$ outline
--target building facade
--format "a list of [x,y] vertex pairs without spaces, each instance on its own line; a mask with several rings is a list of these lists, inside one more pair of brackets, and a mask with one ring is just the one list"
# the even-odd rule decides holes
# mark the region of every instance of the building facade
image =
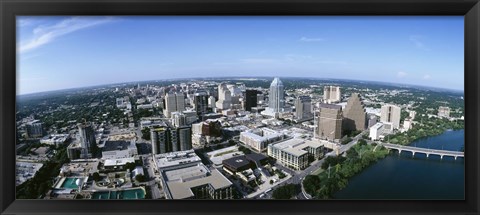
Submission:
[[307,119],[312,117],[313,116],[312,111],[312,107],[311,98],[308,96],[300,96],[295,100],[296,118],[299,119]]
[[440,106],[438,109],[438,116],[440,117],[444,117],[449,118],[450,116],[450,108],[448,107]]
[[319,141],[313,141],[295,138],[291,138],[286,140],[279,143],[268,145],[267,154],[275,159],[284,166],[296,170],[302,170],[309,166],[309,155],[316,159],[323,155],[323,144]]
[[380,122],[386,123],[390,123],[393,125],[393,129],[399,129],[400,125],[401,112],[401,108],[395,105],[388,104],[381,106],[381,113]]
[[324,93],[323,98],[325,103],[331,103],[340,102],[341,100],[341,91],[339,86],[325,86],[324,89]]
[[317,131],[317,135],[320,139],[324,139],[331,140],[341,139],[342,135],[342,122],[343,118],[341,106],[337,105],[329,104],[320,104],[320,109],[317,120],[318,120],[317,127],[318,125]]
[[344,130],[355,131],[361,131],[365,130],[366,124],[366,120],[367,116],[365,108],[363,102],[362,102],[358,93],[353,93],[349,99],[348,98],[347,104],[344,110],[343,111],[343,117],[344,115],[343,124],[344,122],[343,128]]
[[256,90],[246,90],[245,95],[245,110],[247,111],[251,111],[252,107],[256,107],[257,105],[257,97],[258,91]]

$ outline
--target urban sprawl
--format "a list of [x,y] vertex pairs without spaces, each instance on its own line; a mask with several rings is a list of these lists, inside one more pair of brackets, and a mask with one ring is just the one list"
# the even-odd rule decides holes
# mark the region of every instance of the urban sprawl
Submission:
[[[232,80],[181,80],[171,83],[161,82],[122,84],[80,90],[63,94],[21,100],[17,101],[17,155],[16,172],[17,198],[68,199],[318,199],[331,198],[331,193],[346,186],[345,180],[387,154],[400,151],[413,140],[438,134],[447,129],[462,129],[464,116],[463,97],[430,90],[404,87],[380,87],[374,84],[357,85],[349,82],[341,83],[322,81],[296,86],[301,80],[283,80],[288,86],[279,79],[246,79]],[[439,156],[463,157],[463,152],[439,152]]]

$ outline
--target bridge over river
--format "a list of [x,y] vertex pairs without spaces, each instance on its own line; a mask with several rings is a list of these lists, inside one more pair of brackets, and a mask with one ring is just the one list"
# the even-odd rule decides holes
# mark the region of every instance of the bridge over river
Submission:
[[432,149],[422,148],[410,146],[405,146],[396,144],[382,143],[381,143],[385,148],[390,149],[398,150],[400,154],[403,151],[408,151],[415,155],[415,153],[421,153],[426,154],[427,158],[431,155],[437,155],[441,157],[442,160],[444,156],[450,156],[455,158],[455,160],[459,157],[464,157],[464,152],[458,151],[440,150],[436,149]]

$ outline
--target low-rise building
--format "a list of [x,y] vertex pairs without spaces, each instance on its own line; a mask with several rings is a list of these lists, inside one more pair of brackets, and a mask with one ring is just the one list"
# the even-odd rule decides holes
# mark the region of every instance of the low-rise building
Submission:
[[105,141],[104,146],[102,149],[102,159],[116,159],[132,157],[138,155],[137,146],[136,148],[135,140],[130,140],[132,141]]
[[261,152],[265,150],[266,149],[268,144],[279,141],[285,138],[284,134],[268,128],[261,128],[259,129],[246,131],[240,133],[240,141],[251,148],[257,151],[257,152]]
[[154,155],[154,162],[161,175],[161,182],[167,199],[233,199],[233,184],[223,175],[217,169],[210,169],[203,164],[200,159],[192,149],[187,151],[181,151],[163,154]]
[[40,140],[41,145],[42,144],[53,145],[58,146],[63,144],[69,139],[69,135],[67,134],[52,134],[47,136],[46,136]]
[[278,162],[287,167],[296,170],[301,170],[306,168],[309,164],[308,160],[309,156],[313,156],[316,159],[323,155],[324,141],[317,140],[315,141],[296,138],[292,138],[278,143],[269,145],[267,150],[268,155],[276,159]]

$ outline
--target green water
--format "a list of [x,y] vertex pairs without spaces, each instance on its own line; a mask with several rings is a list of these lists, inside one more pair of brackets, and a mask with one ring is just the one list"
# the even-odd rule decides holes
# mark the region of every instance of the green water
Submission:
[[61,187],[63,188],[74,189],[78,189],[78,185],[77,187],[76,182],[77,178],[66,178]]

